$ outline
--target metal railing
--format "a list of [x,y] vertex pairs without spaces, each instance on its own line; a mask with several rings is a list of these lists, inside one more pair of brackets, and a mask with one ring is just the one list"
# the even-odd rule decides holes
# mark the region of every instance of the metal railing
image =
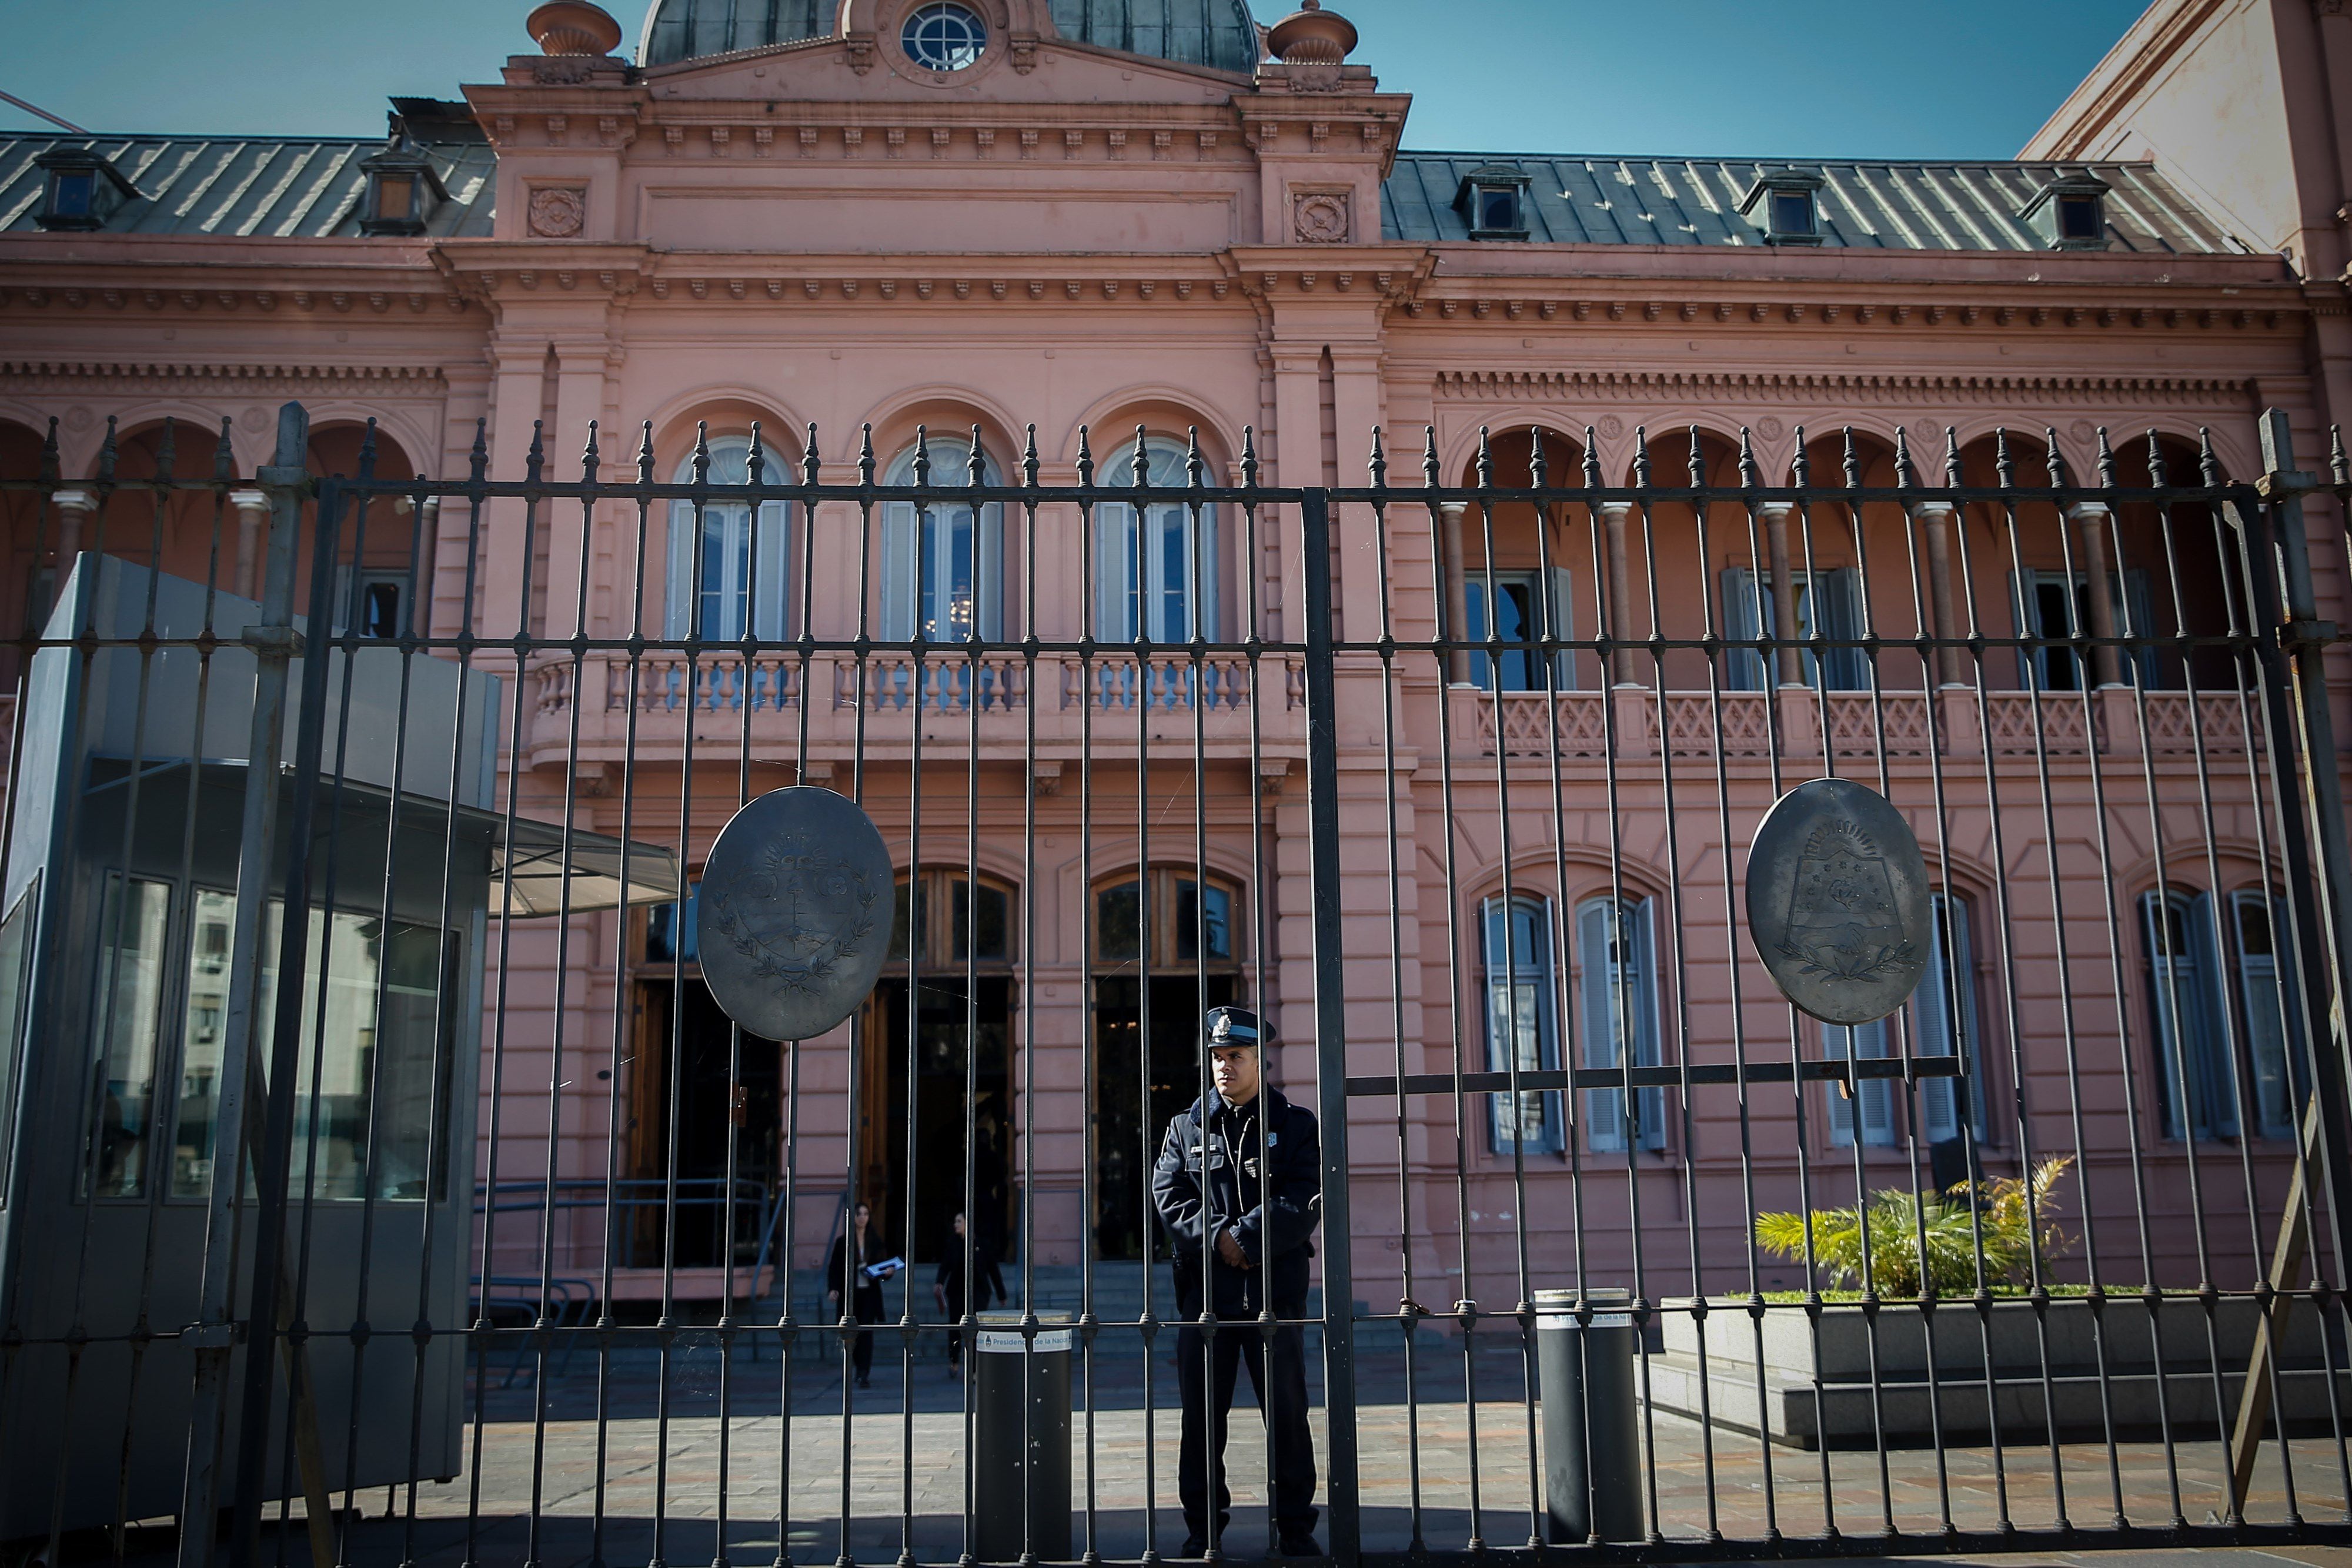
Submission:
[[[35,497],[37,553],[71,528],[61,621],[23,631],[0,877],[43,913],[27,1017],[47,1044],[11,1092],[0,1411],[62,1410],[66,1436],[0,1479],[1,1537],[233,1509],[232,1561],[289,1549],[295,1499],[339,1561],[510,1554],[951,1562],[972,1548],[974,1406],[939,1354],[974,1323],[929,1292],[1009,1235],[1026,1334],[1056,1269],[1075,1273],[1080,1552],[1123,1562],[1176,1554],[1177,1364],[1243,1342],[1304,1364],[1324,1545],[1349,1564],[1576,1551],[1601,1558],[2351,1540],[2343,1222],[2352,1170],[2339,1017],[2352,901],[2332,706],[2346,686],[2302,497],[2352,501],[2352,473],[2298,476],[2275,415],[2257,483],[2158,438],[2069,471],[2050,436],[2013,433],[1923,460],[1849,431],[1795,447],[1777,483],[1741,439],[1693,431],[1617,453],[1574,422],[1447,458],[1371,448],[1362,486],[1267,486],[1252,454],[1191,454],[1181,482],[1027,452],[958,461],[919,434],[911,486],[877,485],[876,457],[756,446],[748,486],[709,484],[703,445],[492,470],[480,441],[464,478],[306,476],[299,410],[275,466],[262,598],[230,597],[228,477],[131,476],[111,444],[92,507],[60,514],[57,472],[0,479]],[[640,915],[752,795],[815,781],[858,800],[925,886],[868,1011],[822,1040],[757,1041],[695,1009],[681,946],[656,954]],[[1197,1317],[1132,1250],[1171,1111],[1208,1093],[1194,1019],[1229,999],[1271,1021],[1270,1081],[1317,1120],[1315,1297]],[[1745,845],[1775,798],[1822,774],[1868,783],[1914,827],[1939,899],[1922,992],[1884,1023],[1834,1034],[1780,1001],[1739,930]],[[1534,1301],[1553,1288],[1582,1321],[1625,1291],[1642,1419],[1638,1539],[1550,1542]],[[828,1278],[848,1193],[876,1205],[866,1255],[904,1255],[878,1320],[793,1297],[793,1276]],[[1234,1461],[1238,1541],[1298,1525],[1257,1506],[1297,1460],[1269,1429]],[[186,951],[215,914],[235,991],[204,1061]],[[236,769],[173,716],[259,689]],[[1121,583],[1103,542],[1143,517],[1162,552]],[[725,531],[777,506],[789,524],[781,559]],[[394,585],[396,634],[362,636],[367,584]],[[241,1151],[251,1186],[202,1174],[204,1136]],[[200,1065],[230,1092],[202,1127],[182,1086]],[[153,1000],[151,1051],[123,1048],[122,1019]],[[359,1487],[389,1484],[391,1518],[346,1512]],[[676,1248],[698,1207],[709,1262]],[[428,1195],[482,1183],[478,1215]],[[707,1314],[681,1271],[719,1271]]]

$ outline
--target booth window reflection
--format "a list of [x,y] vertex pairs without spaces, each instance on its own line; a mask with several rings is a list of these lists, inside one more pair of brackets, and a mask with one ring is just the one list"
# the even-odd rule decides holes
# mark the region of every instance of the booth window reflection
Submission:
[[[306,946],[306,995],[321,1000],[306,1008],[296,1084],[295,1133],[289,1191],[321,1199],[423,1200],[429,1161],[436,1199],[446,1196],[446,1151],[461,937],[365,914],[313,910]],[[228,988],[227,949],[236,903],[231,894],[198,888],[192,902],[189,981],[171,1190],[174,1198],[207,1196],[217,1159],[215,1134]],[[279,963],[282,904],[274,900],[262,929],[263,964],[255,1005],[265,1063]],[[445,980],[449,986],[450,1006],[440,1003]]]

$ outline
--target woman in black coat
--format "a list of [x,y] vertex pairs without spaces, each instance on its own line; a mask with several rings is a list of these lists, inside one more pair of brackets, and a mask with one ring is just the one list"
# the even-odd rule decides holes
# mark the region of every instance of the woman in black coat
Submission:
[[[829,1313],[837,1321],[845,1295],[850,1301],[852,1317],[860,1323],[879,1323],[886,1314],[881,1279],[866,1272],[868,1266],[877,1261],[870,1228],[871,1206],[861,1201],[855,1207],[851,1228],[835,1239],[827,1269],[827,1302]],[[869,1387],[873,1355],[872,1333],[861,1330],[854,1335],[853,1359],[858,1387]]]

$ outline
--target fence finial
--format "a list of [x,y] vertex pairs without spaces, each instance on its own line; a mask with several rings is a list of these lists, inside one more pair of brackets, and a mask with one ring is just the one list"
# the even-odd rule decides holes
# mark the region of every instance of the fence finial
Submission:
[[1955,428],[1948,425],[1945,429],[1946,444],[1944,481],[1947,487],[1958,488],[1962,484],[1962,462]]
[[2064,459],[2056,440],[2054,427],[2045,426],[2043,435],[2046,452],[2045,465],[2049,480],[2049,487],[2053,489],[2064,489],[2070,480]]
[[60,462],[58,437],[58,418],[53,415],[48,419],[42,449],[40,479],[46,484],[55,485],[60,478]]
[[982,447],[981,425],[974,423],[971,428],[970,448],[966,467],[969,486],[976,489],[986,482],[986,461]]
[[100,450],[97,482],[104,486],[110,486],[114,481],[118,456],[116,416],[108,415],[106,432]]
[[[2341,425],[2332,423],[2330,427],[2331,447],[2331,475],[2333,482],[2337,485],[2352,484],[2352,460],[2347,460]],[[2210,431],[2202,433],[2210,448]]]
[[875,483],[876,463],[872,436],[873,432],[871,423],[862,424],[858,465],[861,485],[869,487]]
[[1139,423],[1135,434],[1135,440],[1130,457],[1130,481],[1133,486],[1139,489],[1149,485],[1149,459],[1147,450],[1147,433],[1144,425]]
[[377,428],[375,417],[372,415],[366,420],[359,457],[359,477],[364,480],[373,479],[377,457]]
[[653,446],[651,421],[647,420],[641,425],[641,442],[636,459],[640,483],[649,485],[654,482],[655,457]]
[[1538,490],[1546,488],[1549,477],[1544,448],[1544,432],[1539,425],[1530,425],[1530,443],[1529,473],[1531,487]]
[[1088,427],[1083,424],[1078,429],[1076,467],[1081,486],[1091,486],[1094,483],[1095,461],[1090,450]]
[[1493,482],[1493,464],[1489,432],[1486,426],[1481,425],[1479,433],[1479,440],[1475,470],[1479,489],[1491,489]]
[[2005,489],[2014,488],[2014,461],[2009,444],[2005,427],[1997,426],[1994,433],[1996,483],[1999,487]]
[[526,455],[526,483],[536,486],[541,480],[544,457],[544,421],[534,419],[532,438]]
[[2150,487],[2164,488],[2168,483],[2166,465],[2162,457],[2160,441],[2158,430],[2151,426],[2147,433],[2147,460]]
[[751,486],[758,486],[763,483],[766,462],[761,423],[754,419],[751,426],[749,447],[746,455],[746,484]]
[[929,441],[927,424],[919,423],[916,430],[912,468],[915,487],[921,488],[928,487],[931,463],[928,452]]
[[177,421],[168,418],[164,421],[157,450],[157,479],[167,484],[175,478],[174,469],[176,455],[175,434]]
[[1441,486],[1441,464],[1435,444],[1433,424],[1424,425],[1424,449],[1423,456],[1423,466],[1425,486],[1433,490]]
[[1186,467],[1188,488],[1198,489],[1204,487],[1205,475],[1205,463],[1201,451],[1197,425],[1188,426]]
[[2103,424],[2097,427],[2095,441],[2095,462],[2099,486],[2103,489],[2114,489],[2119,484],[2116,459],[2110,445],[2107,427]]
[[[488,459],[487,445],[487,417],[478,416],[475,437],[469,455],[469,475],[471,483],[478,486],[486,482]],[[281,436],[283,432],[283,424],[281,421]]]
[[1587,489],[1599,489],[1602,484],[1601,472],[1597,454],[1594,428],[1589,424],[1583,429],[1583,447],[1581,462],[1581,475],[1584,486]]
[[221,420],[219,435],[215,449],[215,479],[216,483],[229,483],[235,477],[235,463],[231,442],[232,419],[225,415]]
[[1761,485],[1760,469],[1755,455],[1749,427],[1744,424],[1740,427],[1738,467],[1740,487],[1744,490],[1759,488]]
[[587,437],[582,458],[583,483],[592,486],[596,483],[601,462],[599,445],[599,422],[592,418],[587,428]]
[[813,487],[819,484],[821,470],[818,425],[813,421],[807,424],[803,453],[801,465],[804,484]]
[[1693,488],[1703,486],[1706,482],[1706,463],[1701,428],[1695,422],[1690,428],[1688,451],[1685,463],[1688,482]]
[[1793,431],[1795,444],[1790,465],[1792,485],[1802,489],[1811,483],[1810,458],[1804,427],[1799,424]]
[[1370,430],[1370,448],[1368,467],[1372,487],[1376,489],[1385,488],[1387,463],[1384,452],[1381,427],[1376,423]]
[[1260,463],[1255,446],[1255,426],[1245,424],[1244,428],[1241,466],[1244,487],[1255,487],[1258,482]]
[[1861,488],[1863,476],[1862,466],[1853,427],[1849,423],[1843,428],[1841,461],[1844,486],[1850,490]]
[[1895,481],[1897,488],[1906,489],[1915,487],[1917,482],[1916,470],[1909,449],[1906,432],[1898,424],[1895,433]]
[[1646,489],[1652,486],[1646,425],[1641,425],[1636,428],[1633,480],[1636,488]]
[[1024,444],[1022,464],[1024,487],[1034,488],[1039,486],[1041,464],[1036,443],[1036,426],[1033,422],[1025,426]]

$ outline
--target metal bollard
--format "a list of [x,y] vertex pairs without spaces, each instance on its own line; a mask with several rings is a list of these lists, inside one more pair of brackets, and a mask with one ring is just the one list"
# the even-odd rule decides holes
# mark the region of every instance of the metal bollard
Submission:
[[1027,1552],[1043,1561],[1067,1562],[1073,1557],[1071,1459],[1071,1369],[1074,1334],[1069,1313],[1040,1313],[1033,1345],[1021,1331],[1018,1312],[979,1313],[973,1350],[975,1553],[982,1562],[1018,1562]]
[[1630,1291],[1596,1289],[1586,1293],[1593,1311],[1589,1329],[1577,1322],[1575,1291],[1551,1290],[1535,1291],[1539,1389],[1542,1406],[1549,1539],[1557,1544],[1581,1544],[1590,1541],[1638,1542],[1645,1538],[1633,1365],[1638,1331],[1628,1310]]

